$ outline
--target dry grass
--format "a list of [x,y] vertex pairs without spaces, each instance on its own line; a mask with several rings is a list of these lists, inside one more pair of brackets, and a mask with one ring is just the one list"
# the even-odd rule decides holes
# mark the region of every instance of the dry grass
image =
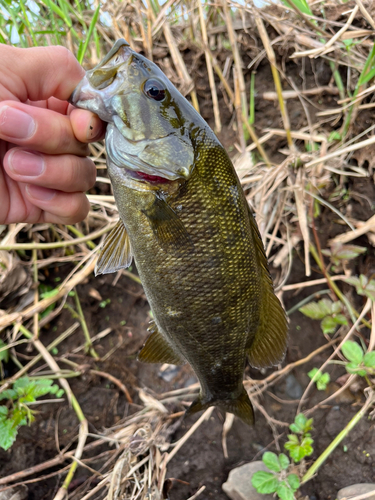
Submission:
[[[374,183],[375,145],[374,125],[359,131],[357,124],[366,122],[367,109],[374,107],[374,87],[365,77],[374,67],[373,59],[366,65],[374,46],[374,8],[371,2],[357,0],[340,5],[335,1],[324,2],[325,20],[317,9],[313,17],[289,10],[281,5],[259,10],[249,3],[244,6],[227,0],[204,5],[199,2],[170,0],[161,7],[154,0],[123,2],[112,0],[99,9],[111,18],[111,25],[97,23],[83,62],[87,69],[97,63],[117,38],[125,37],[132,47],[157,62],[181,92],[189,97],[197,110],[211,98],[215,130],[235,128],[237,150],[234,161],[243,186],[256,215],[270,261],[279,271],[276,283],[281,299],[285,291],[301,289],[320,283],[339,283],[343,276],[330,277],[320,257],[320,245],[314,226],[315,213],[323,206],[328,207],[343,224],[343,233],[335,238],[336,242],[346,243],[365,234],[370,245],[375,245],[375,219],[354,220],[341,213],[334,205],[350,178],[362,177]],[[49,347],[43,345],[43,326],[59,316],[69,293],[92,274],[102,237],[116,224],[117,214],[113,195],[89,194],[92,209],[86,221],[73,227],[16,224],[0,228],[0,331],[20,369],[12,378],[1,382],[0,393],[42,360],[59,379],[80,420],[80,428],[76,450],[62,451],[52,460],[0,480],[1,487],[28,482],[27,477],[35,473],[41,482],[52,466],[59,465],[68,474],[54,499],[64,498],[77,466],[89,468],[97,479],[96,487],[89,480],[68,497],[72,499],[105,498],[109,500],[144,498],[147,491],[154,499],[161,498],[168,463],[192,434],[211,415],[209,409],[174,447],[170,448],[168,428],[182,413],[170,415],[164,404],[183,401],[198,389],[194,386],[154,398],[139,391],[142,408],[123,421],[87,442],[87,422],[61,368],[50,351],[81,326],[85,332],[84,312],[77,310],[77,321]],[[255,70],[267,61],[274,81],[274,90],[263,92],[261,82],[256,81],[257,105],[273,102],[279,111],[279,128],[266,128],[250,120],[254,105],[254,95],[248,101],[250,82],[249,70],[244,63],[244,56],[251,59],[250,69]],[[334,357],[345,334],[339,332],[336,337],[304,359],[281,368],[262,380],[247,380],[246,386],[257,407],[264,413],[274,432],[285,424],[268,415],[257,398],[292,370],[335,346]],[[302,82],[308,81],[304,71],[311,64],[314,69],[331,64],[336,73],[327,84],[312,88],[298,87],[288,72],[290,60],[298,61]],[[70,271],[54,295],[42,299],[38,293],[38,271],[58,263],[70,263]],[[93,16],[93,10],[75,11],[66,12],[72,27],[58,39],[76,53]],[[322,267],[323,279],[287,285],[296,248],[301,243],[306,277],[311,275],[311,255]],[[86,452],[108,442],[106,466],[98,472],[91,468]],[[25,23],[22,44],[56,43],[56,34],[38,35]],[[300,100],[305,126],[296,128],[288,113],[294,100]],[[23,342],[38,350],[39,354],[24,366],[16,351]],[[105,166],[104,144],[92,144],[91,157],[101,171]],[[86,326],[85,346],[95,356],[95,342],[109,332],[100,332],[91,340]],[[334,97],[332,107],[320,105],[318,100],[327,93]],[[44,30],[60,19],[48,9]],[[131,404],[129,391],[117,378],[115,383]],[[224,426],[223,445],[225,450],[225,439],[233,420],[229,419]],[[38,316],[52,304],[57,307],[42,319]],[[1,36],[9,44],[5,23],[0,29]],[[107,177],[98,177],[98,188],[108,183]],[[356,330],[359,320],[346,333],[346,339]],[[11,295],[13,299],[12,307],[3,306]],[[369,302],[359,317],[364,318],[370,307]],[[348,306],[349,316],[355,321],[355,312]],[[282,145],[280,152],[274,149],[274,143]],[[370,343],[372,350],[375,337],[373,330]],[[79,366],[71,368],[80,376]],[[49,2],[37,2],[41,7]]]

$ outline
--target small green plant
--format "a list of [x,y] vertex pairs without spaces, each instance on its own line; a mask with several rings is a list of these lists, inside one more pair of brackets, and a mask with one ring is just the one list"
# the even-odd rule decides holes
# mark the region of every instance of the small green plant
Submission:
[[317,389],[321,391],[326,389],[328,384],[330,381],[330,377],[329,373],[323,373],[317,368],[313,368],[309,373],[308,371],[308,376],[316,383]]
[[290,429],[293,433],[288,435],[288,440],[284,446],[289,452],[290,456],[295,463],[299,462],[307,456],[311,455],[313,451],[311,433],[313,419],[307,419],[304,414],[298,414],[295,418],[294,423],[290,425]]
[[362,274],[358,277],[348,277],[345,281],[355,287],[358,294],[369,298],[373,301],[375,301],[375,279],[368,280],[368,278]]
[[[299,476],[291,471],[293,465],[284,453],[277,455],[271,452],[267,452],[263,455],[262,460],[270,472],[266,471],[259,471],[254,474],[252,478],[252,484],[258,493],[268,494],[271,493],[276,493],[281,500],[295,500],[294,494],[298,489],[300,485],[300,480]],[[294,463],[298,463],[313,452],[312,444],[313,440],[310,433],[312,426],[313,419],[307,419],[304,414],[299,414],[295,417],[295,421],[289,426],[292,434],[288,435],[289,440],[284,446],[289,452],[290,457]]]
[[7,405],[0,406],[0,447],[6,450],[10,448],[15,440],[20,426],[31,424],[35,419],[35,411],[31,410],[29,405],[35,403],[36,399],[47,394],[52,394],[59,398],[63,395],[64,391],[50,379],[31,379],[27,377],[19,378],[14,384],[12,388],[4,391],[0,395],[0,400],[8,400]]
[[311,302],[300,308],[299,311],[308,317],[318,320],[321,320],[320,326],[324,334],[330,334],[334,333],[338,325],[347,325],[347,320],[341,312],[343,309],[343,304],[339,301],[333,302],[328,299],[323,299],[317,302]]
[[99,304],[100,309],[101,308],[105,308],[109,303],[110,305],[111,299],[107,298],[109,299],[102,300]]
[[352,374],[356,374],[360,376],[364,377],[375,374],[375,351],[365,353],[360,345],[356,342],[347,340],[343,345],[341,349],[344,355],[348,362],[344,362],[347,372]]
[[331,249],[323,249],[322,253],[330,258],[332,264],[332,270],[335,272],[339,272],[343,261],[351,260],[366,252],[368,248],[355,245],[343,245],[340,243],[335,243],[331,245]]
[[288,474],[287,471],[290,466],[290,462],[287,456],[282,453],[277,456],[275,453],[269,452],[265,452],[262,458],[262,461],[271,472],[259,471],[254,474],[252,478],[252,484],[258,493],[268,494],[271,493],[277,493],[278,497],[283,500],[294,500],[294,494],[298,489],[300,485],[299,477],[293,473]]
[[[42,284],[39,285],[39,294],[41,299],[49,298],[54,296],[59,292],[59,288],[53,288],[52,286],[48,285],[42,283]],[[39,314],[39,318],[41,319],[45,317],[55,309],[56,305],[55,301],[54,303],[50,304],[44,311]]]

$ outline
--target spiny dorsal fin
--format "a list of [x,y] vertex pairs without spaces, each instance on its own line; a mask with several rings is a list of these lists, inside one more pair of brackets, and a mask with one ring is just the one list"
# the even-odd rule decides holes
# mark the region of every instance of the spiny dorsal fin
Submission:
[[189,235],[181,220],[178,217],[169,205],[162,199],[155,197],[155,200],[151,207],[146,210],[141,211],[146,215],[156,238],[162,248],[167,251],[192,248],[192,243]]
[[140,352],[138,357],[139,361],[147,363],[166,363],[178,365],[184,364],[185,362],[179,355],[175,353],[173,349],[170,345],[164,338],[156,326],[155,322],[151,322],[151,326],[147,330],[152,332]]
[[267,259],[259,231],[253,216],[249,210],[249,214],[253,236],[253,240],[256,248],[258,260],[261,269],[262,279],[262,293],[259,325],[255,335],[250,338],[247,347],[247,354],[251,365],[258,368],[267,367],[278,364],[282,361],[286,350],[288,334],[288,325],[285,312],[274,292],[272,280],[269,272]]
[[99,255],[95,270],[95,275],[112,273],[124,268],[129,267],[132,261],[133,256],[131,250],[129,238],[125,227],[121,219],[120,219],[115,226],[107,236],[101,249]]

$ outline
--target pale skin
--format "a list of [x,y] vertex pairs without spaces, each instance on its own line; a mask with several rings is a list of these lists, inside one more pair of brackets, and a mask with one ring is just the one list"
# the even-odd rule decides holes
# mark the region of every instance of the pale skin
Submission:
[[70,224],[83,220],[89,211],[89,204],[85,192],[95,184],[96,168],[92,161],[87,157],[88,149],[87,143],[102,139],[105,131],[103,122],[90,111],[75,109],[66,101],[84,75],[84,71],[71,52],[62,47],[41,47],[25,49],[15,48],[0,43],[0,225],[21,222],[33,223],[44,222]]

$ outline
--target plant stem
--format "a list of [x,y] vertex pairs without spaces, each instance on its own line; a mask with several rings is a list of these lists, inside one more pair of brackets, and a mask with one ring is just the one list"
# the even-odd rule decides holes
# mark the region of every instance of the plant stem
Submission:
[[66,240],[58,242],[50,243],[16,243],[12,245],[0,245],[0,250],[4,250],[8,251],[13,250],[28,250],[39,249],[43,250],[50,249],[55,249],[64,247],[77,245],[99,237],[113,229],[116,224],[114,223],[108,225],[101,229],[83,237],[71,240]]
[[100,359],[98,355],[93,347],[86,321],[82,309],[77,290],[75,287],[75,292],[74,297],[76,305],[77,310],[86,341],[85,348],[86,352],[89,352],[92,357],[96,359]]
[[303,484],[311,479],[313,476],[324,462],[340,443],[358,423],[366,413],[368,409],[375,401],[375,392],[371,391],[370,395],[364,405],[361,409],[350,421],[345,427],[336,437],[318,458],[308,470],[302,479],[301,484]]

